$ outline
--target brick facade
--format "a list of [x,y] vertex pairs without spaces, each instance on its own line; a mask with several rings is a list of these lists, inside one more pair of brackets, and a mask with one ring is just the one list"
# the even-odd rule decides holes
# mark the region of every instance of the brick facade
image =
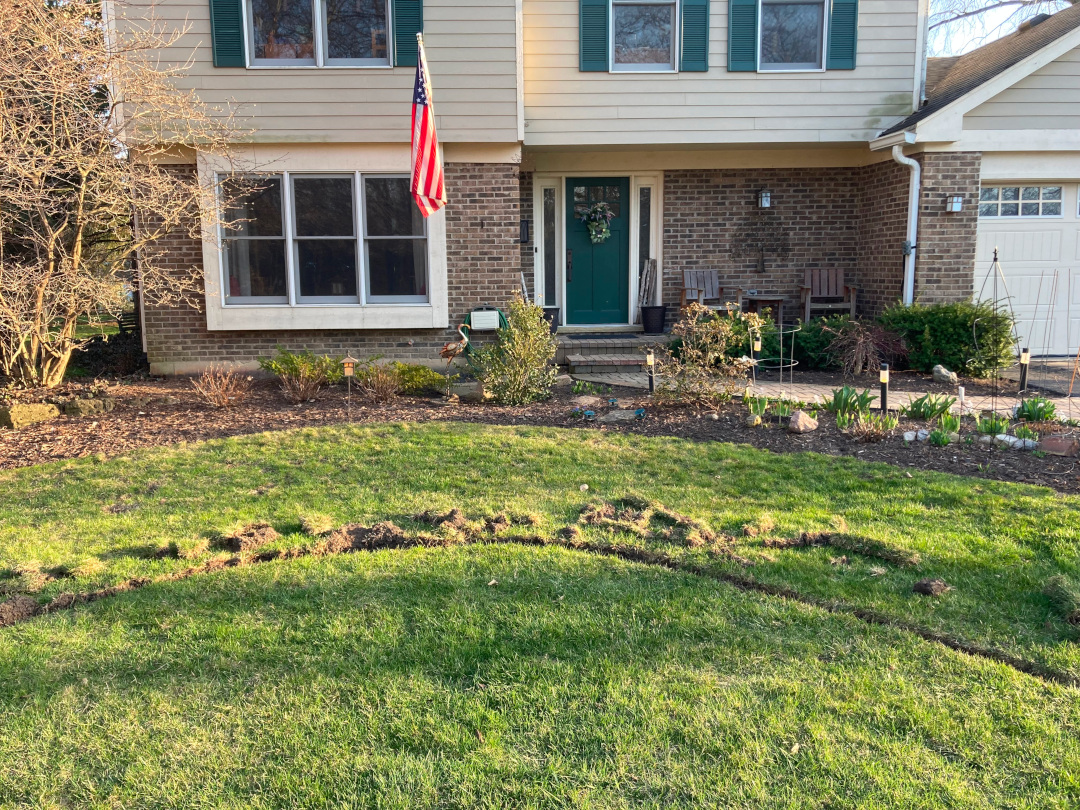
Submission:
[[[922,304],[968,299],[973,294],[981,165],[981,153],[974,152],[926,153],[921,156],[922,180],[916,273],[916,300]],[[965,198],[961,213],[947,213],[946,197],[960,193]]]
[[[799,316],[800,291],[806,269],[836,267],[843,269],[849,283],[858,284],[859,235],[858,202],[861,186],[860,168],[826,168],[818,169],[670,171],[664,176],[663,303],[677,308],[682,290],[682,271],[690,269],[718,269],[725,295],[733,300],[738,287],[785,296],[785,320]],[[758,215],[757,194],[762,187],[772,191],[771,217],[787,232],[789,248],[786,256],[765,254],[765,273],[759,272],[757,257],[736,255],[732,246]]]
[[[471,308],[487,304],[504,306],[520,286],[521,252],[519,245],[519,166],[511,164],[446,164],[446,182],[451,198],[446,210],[448,298],[451,323],[456,325]],[[438,362],[438,348],[457,334],[452,328],[448,330],[315,330],[207,331],[205,313],[190,306],[159,307],[148,301],[145,307],[147,353],[153,369],[163,371],[221,362],[248,363],[273,353],[277,345],[296,350],[311,349],[317,353],[375,355],[426,362]],[[202,243],[178,232],[160,246],[168,252],[168,260],[180,273],[202,265]]]
[[859,200],[858,300],[860,314],[872,316],[879,314],[884,309],[902,299],[904,260],[902,245],[906,238],[910,179],[910,170],[890,159],[861,169]]

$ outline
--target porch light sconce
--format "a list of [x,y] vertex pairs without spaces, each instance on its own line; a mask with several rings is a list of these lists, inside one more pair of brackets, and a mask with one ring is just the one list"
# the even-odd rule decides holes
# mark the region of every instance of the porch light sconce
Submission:
[[757,196],[758,207],[764,209],[771,208],[772,194],[770,190],[766,189],[760,189]]
[[522,219],[520,222],[520,228],[519,235],[520,243],[525,244],[529,243],[530,239],[530,221],[526,219]]
[[946,198],[946,212],[951,213],[960,213],[963,209],[964,196],[960,195],[951,195]]

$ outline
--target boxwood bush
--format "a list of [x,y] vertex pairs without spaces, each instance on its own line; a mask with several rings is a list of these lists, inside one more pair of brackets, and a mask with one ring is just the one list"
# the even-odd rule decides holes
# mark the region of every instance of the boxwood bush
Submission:
[[985,302],[959,302],[928,305],[895,305],[886,310],[879,319],[882,325],[903,336],[908,348],[908,365],[915,370],[929,372],[935,365],[940,364],[957,373],[977,377],[990,376],[995,370],[1011,366],[1015,360],[1014,322],[1010,313]]

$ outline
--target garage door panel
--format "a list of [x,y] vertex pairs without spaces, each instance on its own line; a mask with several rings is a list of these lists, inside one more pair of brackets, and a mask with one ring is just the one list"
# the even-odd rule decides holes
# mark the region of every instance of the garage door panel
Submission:
[[1051,230],[994,230],[980,233],[977,254],[991,261],[995,247],[999,252],[999,257],[1002,262],[1019,262],[1060,261],[1062,256],[1062,234],[1060,228]]
[[[999,282],[997,297],[1004,300],[1007,288],[1010,305],[1017,319],[1017,329],[1022,346],[1029,346],[1034,354],[1064,355],[1073,354],[1080,343],[1080,224],[1077,220],[1077,186],[1075,182],[1059,184],[1064,188],[1063,217],[980,217],[978,227],[975,289],[984,300],[995,297],[994,279],[989,274],[995,249],[998,248],[1003,284]],[[984,181],[983,186],[1003,186],[1007,184]],[[1042,181],[1039,186],[1052,186],[1052,181]]]

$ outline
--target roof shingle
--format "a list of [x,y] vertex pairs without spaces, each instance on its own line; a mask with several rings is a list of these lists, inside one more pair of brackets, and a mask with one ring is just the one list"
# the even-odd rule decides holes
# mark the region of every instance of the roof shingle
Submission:
[[1080,26],[1080,3],[1045,18],[1033,26],[1023,26],[1015,32],[961,56],[929,59],[927,65],[926,88],[927,100],[919,110],[882,132],[882,136],[905,130],[965,95]]

